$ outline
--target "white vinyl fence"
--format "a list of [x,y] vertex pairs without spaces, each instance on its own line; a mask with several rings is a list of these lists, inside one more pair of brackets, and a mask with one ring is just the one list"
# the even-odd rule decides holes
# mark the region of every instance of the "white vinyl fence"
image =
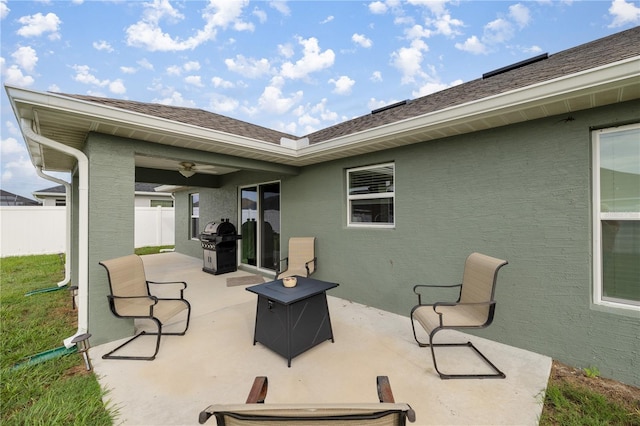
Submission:
[[[0,211],[0,257],[40,254],[61,253],[66,252],[66,218],[65,207],[37,207],[1,206]],[[170,245],[175,245],[174,226],[175,216],[173,207],[135,207],[135,234],[134,241],[135,247]]]

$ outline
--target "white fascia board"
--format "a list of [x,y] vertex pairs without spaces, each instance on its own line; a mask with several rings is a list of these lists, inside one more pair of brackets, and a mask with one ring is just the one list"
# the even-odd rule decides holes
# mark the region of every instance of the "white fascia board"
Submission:
[[437,126],[445,124],[504,113],[510,110],[515,110],[564,98],[568,99],[583,93],[587,93],[600,86],[604,86],[627,80],[634,79],[640,84],[640,55],[632,58],[551,80],[535,84],[511,91],[440,110],[420,116],[411,118],[326,141],[317,143],[301,149],[297,153],[299,157],[317,154],[330,150],[335,150],[390,137],[394,135]]
[[[105,123],[141,131],[145,130],[151,133],[174,134],[180,137],[189,137],[204,140],[209,140],[243,148],[286,155],[295,150],[291,148],[283,147],[277,144],[233,134],[152,116],[134,111],[121,109],[106,105],[53,93],[44,93],[15,87],[5,86],[12,102],[28,104],[35,107],[51,108],[68,114],[81,116],[90,121],[101,121]],[[17,107],[13,109],[17,116]]]

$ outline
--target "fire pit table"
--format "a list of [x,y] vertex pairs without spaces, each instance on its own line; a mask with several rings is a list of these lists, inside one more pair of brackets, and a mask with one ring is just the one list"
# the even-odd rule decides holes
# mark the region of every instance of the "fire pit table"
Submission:
[[289,288],[285,287],[282,280],[278,280],[245,288],[258,295],[254,336],[254,345],[259,342],[279,354],[286,358],[290,367],[292,358],[329,339],[334,340],[326,297],[326,291],[339,285],[314,279],[297,276],[297,286]]

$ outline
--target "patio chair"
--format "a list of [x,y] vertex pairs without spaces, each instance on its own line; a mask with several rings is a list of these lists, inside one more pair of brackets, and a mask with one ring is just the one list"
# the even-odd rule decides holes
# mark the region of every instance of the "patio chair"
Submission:
[[[189,327],[190,314],[191,308],[189,302],[184,299],[184,291],[188,285],[184,282],[155,282],[146,280],[142,259],[136,254],[99,262],[107,271],[111,295],[107,295],[110,311],[118,318],[145,319],[153,321],[157,327],[157,332],[142,331],[102,357],[104,359],[154,360],[159,350],[162,335],[184,335]],[[157,336],[156,340],[155,351],[152,356],[133,356],[115,355],[113,354],[134,340],[145,334]],[[156,285],[179,286],[179,298],[159,298],[150,293],[150,284]],[[166,322],[186,310],[186,322],[183,332],[163,332],[162,327]]]
[[[470,341],[466,343],[434,343],[434,336],[438,331],[450,329],[460,329],[483,328],[488,327],[493,321],[496,303],[494,299],[494,294],[498,270],[509,262],[478,253],[473,253],[467,257],[465,264],[462,283],[454,285],[414,285],[414,291],[418,296],[418,304],[411,311],[411,321],[414,337],[420,347],[430,346],[434,365],[441,379],[466,378],[506,378],[505,374],[486,358]],[[434,347],[451,347],[453,346],[467,346],[473,349],[492,369],[494,373],[484,374],[445,374],[438,369]],[[439,287],[459,288],[459,295],[456,302],[438,302],[430,304],[423,303],[421,291],[430,287],[434,288]],[[423,342],[418,339],[415,326],[416,321],[422,326],[429,336],[429,343]]]
[[409,405],[395,402],[387,376],[377,376],[377,390],[380,403],[332,404],[263,404],[267,394],[268,381],[267,377],[260,376],[255,378],[252,388],[245,404],[213,405],[208,407],[199,414],[199,423],[204,424],[210,417],[215,416],[218,426],[231,426],[271,424],[276,425],[284,424],[299,425],[327,425],[396,426],[405,425],[407,419],[411,422],[415,422],[415,413]]
[[[277,266],[276,280],[286,277],[295,275],[307,277],[314,273],[317,267],[317,259],[315,256],[315,237],[293,237],[289,239],[289,247],[288,256],[280,260]],[[282,271],[280,269],[282,262],[286,262],[286,269]]]

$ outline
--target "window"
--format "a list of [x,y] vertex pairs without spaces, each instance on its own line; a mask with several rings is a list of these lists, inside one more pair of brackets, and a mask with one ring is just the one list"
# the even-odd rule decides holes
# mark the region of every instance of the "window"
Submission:
[[594,131],[593,139],[594,147],[593,187],[594,204],[594,301],[598,304],[640,310],[640,232],[640,123],[616,128]]
[[190,239],[199,239],[199,193],[191,193],[190,196]]
[[357,168],[347,170],[347,186],[348,226],[362,226],[391,227],[395,226],[394,217],[394,201],[395,197],[394,184],[395,167],[393,163]]

